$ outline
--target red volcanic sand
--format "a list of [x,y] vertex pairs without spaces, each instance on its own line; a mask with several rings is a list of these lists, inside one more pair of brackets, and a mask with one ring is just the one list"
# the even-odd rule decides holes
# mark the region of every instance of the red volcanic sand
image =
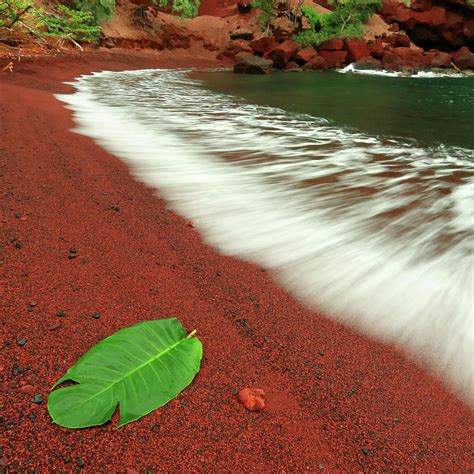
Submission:
[[[61,83],[87,71],[165,66],[210,65],[209,61],[191,61],[174,52],[157,56],[86,53],[79,60],[67,59],[18,64],[14,74],[1,76],[0,133],[1,233],[4,293],[2,300],[2,366],[0,381],[4,396],[1,409],[3,463],[14,472],[84,469],[89,472],[130,470],[238,472],[323,470],[372,471],[378,469],[401,470],[409,469],[467,471],[471,457],[470,430],[472,419],[470,409],[421,368],[417,367],[394,349],[367,339],[303,307],[285,291],[277,287],[262,268],[221,255],[206,245],[189,223],[169,211],[153,190],[133,180],[125,165],[87,138],[68,131],[74,126],[70,114],[51,93],[72,91]],[[53,383],[90,347],[117,330],[143,320],[176,316],[188,330],[196,329],[205,348],[202,369],[192,384],[170,404],[116,431],[117,416],[105,426],[70,431],[53,424],[46,409],[46,397]],[[268,402],[263,412],[249,412],[237,401],[236,393],[245,386],[263,388]],[[28,384],[45,399],[42,404],[32,403],[31,388],[21,389]],[[77,248],[76,258],[69,259],[71,247]],[[23,337],[27,343],[22,347],[16,342]]]

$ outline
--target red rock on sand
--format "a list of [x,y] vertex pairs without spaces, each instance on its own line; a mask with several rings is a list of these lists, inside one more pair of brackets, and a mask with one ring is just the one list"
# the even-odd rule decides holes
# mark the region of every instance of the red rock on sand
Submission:
[[355,62],[366,57],[370,55],[369,49],[366,41],[359,39],[346,39],[344,42],[344,50],[347,51],[347,60],[350,62]]
[[250,411],[259,411],[263,410],[266,404],[265,396],[265,392],[261,389],[256,388],[254,389],[249,388],[245,388],[240,390],[238,394],[238,398],[239,402],[243,404],[246,409]]
[[24,394],[27,394],[31,395],[35,393],[35,387],[31,386],[33,385],[26,384],[28,385],[25,385],[20,388],[20,392]]

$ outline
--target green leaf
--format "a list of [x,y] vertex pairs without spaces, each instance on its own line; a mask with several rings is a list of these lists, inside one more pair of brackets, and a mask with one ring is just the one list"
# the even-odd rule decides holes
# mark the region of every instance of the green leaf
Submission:
[[68,428],[81,428],[102,424],[111,419],[118,403],[120,407],[120,418],[119,427],[137,419],[164,405],[179,394],[183,389],[189,385],[200,368],[200,363],[202,356],[202,346],[200,341],[193,337],[186,337],[186,332],[176,318],[142,322],[121,330],[100,342],[86,353],[57,382],[54,387],[68,380],[77,382],[77,384],[53,390],[48,397],[48,410],[54,422]]

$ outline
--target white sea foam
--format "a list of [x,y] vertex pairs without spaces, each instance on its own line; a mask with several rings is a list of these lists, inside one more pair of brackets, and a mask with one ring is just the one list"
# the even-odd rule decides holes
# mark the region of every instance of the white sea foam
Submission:
[[209,243],[218,247],[222,252],[245,258],[272,270],[278,281],[311,306],[370,335],[395,344],[423,361],[473,403],[473,320],[473,182],[464,177],[474,174],[470,151],[440,147],[428,150],[390,140],[384,142],[372,136],[347,132],[314,117],[291,115],[278,109],[248,104],[231,97],[208,91],[181,72],[164,70],[100,74],[79,79],[76,94],[58,96],[73,110],[78,132],[94,138],[99,144],[127,162],[138,179],[156,188],[177,212],[192,220]]
[[378,70],[374,69],[362,69],[358,68],[353,62],[343,68],[337,70],[337,72],[342,73],[350,73],[368,75],[373,75],[389,77],[400,77],[423,78],[443,78],[447,77],[454,78],[461,78],[466,77],[466,74],[460,73],[447,72],[423,71],[418,71],[413,74],[408,74],[404,72],[391,71],[383,69]]

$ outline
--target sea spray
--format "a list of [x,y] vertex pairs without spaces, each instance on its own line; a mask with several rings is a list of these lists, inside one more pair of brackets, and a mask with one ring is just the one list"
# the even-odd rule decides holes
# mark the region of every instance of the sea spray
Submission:
[[78,79],[75,94],[58,96],[73,110],[78,132],[94,138],[101,146],[128,162],[136,178],[156,188],[177,212],[192,220],[209,243],[218,247],[222,252],[251,260],[273,271],[276,278],[307,304],[370,335],[395,344],[427,364],[472,403],[474,399],[473,386],[473,237],[473,164],[470,150],[451,147],[421,148],[412,143],[382,139],[338,128],[322,119],[242,102],[235,98],[205,90],[198,81],[188,78],[185,71],[162,70],[96,74]]

